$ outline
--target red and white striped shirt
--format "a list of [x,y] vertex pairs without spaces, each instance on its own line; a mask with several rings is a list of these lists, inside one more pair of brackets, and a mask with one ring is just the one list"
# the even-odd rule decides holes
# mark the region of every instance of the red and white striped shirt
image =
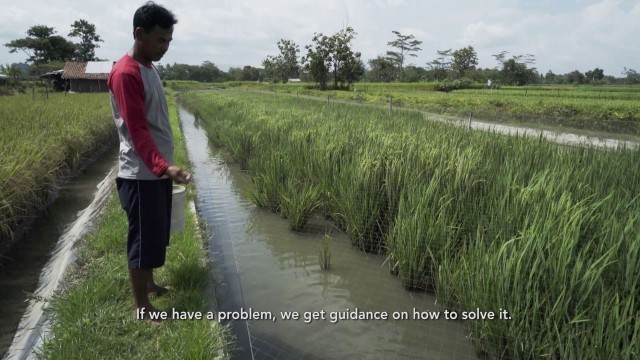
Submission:
[[148,180],[154,180],[168,177],[163,173],[173,162],[173,136],[169,120],[168,109],[161,79],[153,65],[149,67],[139,63],[128,54],[113,65],[108,81],[110,91],[112,111],[119,135],[120,143],[118,177],[129,179]]

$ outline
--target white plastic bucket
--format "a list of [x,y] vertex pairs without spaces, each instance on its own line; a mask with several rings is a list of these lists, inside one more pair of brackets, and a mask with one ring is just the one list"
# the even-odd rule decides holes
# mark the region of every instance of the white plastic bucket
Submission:
[[173,184],[172,195],[171,227],[170,228],[171,233],[179,232],[183,230],[185,225],[185,213],[186,193],[186,189],[184,186],[174,185]]

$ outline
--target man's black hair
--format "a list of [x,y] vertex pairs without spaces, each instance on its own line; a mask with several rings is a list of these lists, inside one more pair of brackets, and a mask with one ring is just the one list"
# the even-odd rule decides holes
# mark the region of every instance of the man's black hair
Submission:
[[151,0],[144,5],[137,9],[134,15],[133,22],[134,32],[137,27],[143,28],[147,33],[153,29],[153,27],[157,25],[164,29],[168,29],[178,22],[174,14],[162,6],[156,4]]

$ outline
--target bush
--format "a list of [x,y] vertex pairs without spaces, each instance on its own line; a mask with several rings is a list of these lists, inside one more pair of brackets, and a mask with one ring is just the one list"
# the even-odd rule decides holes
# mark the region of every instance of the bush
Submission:
[[451,82],[446,79],[444,81],[436,83],[436,91],[449,92],[454,90],[467,89],[473,88],[473,81],[467,78],[460,78],[462,79],[457,79]]

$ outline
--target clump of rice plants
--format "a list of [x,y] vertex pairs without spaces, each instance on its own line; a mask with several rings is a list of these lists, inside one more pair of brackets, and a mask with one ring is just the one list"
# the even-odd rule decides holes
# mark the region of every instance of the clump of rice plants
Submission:
[[331,238],[329,235],[325,235],[322,240],[317,252],[318,254],[318,259],[321,270],[329,270],[331,266]]
[[282,192],[280,198],[281,210],[284,218],[289,219],[290,229],[294,231],[301,231],[308,222],[315,211],[321,206],[320,193],[316,186],[304,184],[293,180],[289,180],[285,188]]

